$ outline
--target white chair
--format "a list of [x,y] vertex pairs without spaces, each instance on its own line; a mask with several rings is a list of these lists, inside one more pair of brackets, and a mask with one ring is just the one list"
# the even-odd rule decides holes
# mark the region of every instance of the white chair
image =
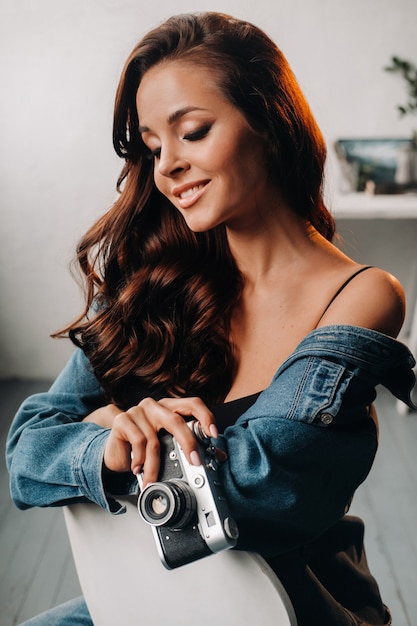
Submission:
[[138,515],[135,499],[122,501],[127,507],[127,514],[114,516],[91,504],[77,504],[63,509],[80,583],[95,626],[163,626],[209,626],[217,625],[240,626],[258,624],[265,626],[296,626],[297,621],[289,598],[278,578],[262,557],[252,553],[228,550],[170,571],[163,566],[158,555],[152,530]]

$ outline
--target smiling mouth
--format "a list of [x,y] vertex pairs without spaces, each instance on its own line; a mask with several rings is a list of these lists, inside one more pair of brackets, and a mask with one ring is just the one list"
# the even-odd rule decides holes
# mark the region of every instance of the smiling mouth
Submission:
[[184,199],[191,196],[196,193],[200,190],[206,185],[204,184],[199,184],[187,190],[180,194],[179,193],[179,198]]
[[210,182],[210,180],[204,180],[196,183],[189,186],[185,185],[181,188],[175,189],[173,195],[176,197],[180,207],[183,209],[187,209],[194,205],[205,192],[206,187]]

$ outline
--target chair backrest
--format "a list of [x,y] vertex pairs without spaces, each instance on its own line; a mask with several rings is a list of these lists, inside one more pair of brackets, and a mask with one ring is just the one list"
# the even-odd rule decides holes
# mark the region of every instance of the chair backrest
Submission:
[[134,500],[126,500],[127,513],[113,516],[92,504],[79,504],[64,508],[65,519],[80,583],[95,626],[135,625],[158,626],[168,624],[172,626],[211,626],[215,623],[228,625],[297,626],[296,618],[289,598],[275,573],[260,556],[252,553],[229,550],[208,557],[171,571],[166,570],[159,558],[151,528],[139,518]]

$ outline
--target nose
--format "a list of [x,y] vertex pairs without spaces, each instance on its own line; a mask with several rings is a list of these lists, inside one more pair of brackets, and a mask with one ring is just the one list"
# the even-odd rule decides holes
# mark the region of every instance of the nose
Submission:
[[190,165],[186,158],[182,155],[180,150],[165,145],[161,150],[158,165],[159,174],[165,177],[174,177],[178,174],[189,169]]

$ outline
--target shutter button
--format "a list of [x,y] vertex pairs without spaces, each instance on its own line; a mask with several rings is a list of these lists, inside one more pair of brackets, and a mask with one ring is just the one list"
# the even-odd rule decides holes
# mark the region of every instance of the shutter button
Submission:
[[333,417],[332,415],[327,413],[324,413],[320,415],[320,422],[324,425],[330,425],[333,421]]

